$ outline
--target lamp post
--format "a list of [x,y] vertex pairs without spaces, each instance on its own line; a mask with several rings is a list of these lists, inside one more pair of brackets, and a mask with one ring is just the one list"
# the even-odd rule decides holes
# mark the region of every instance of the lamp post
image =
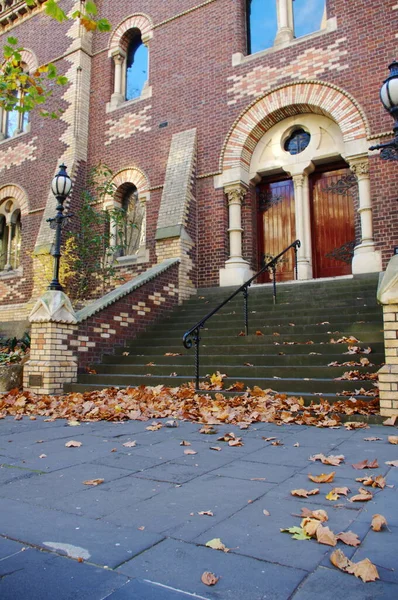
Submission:
[[57,200],[56,215],[54,218],[47,219],[52,229],[55,229],[55,239],[53,248],[51,253],[54,258],[54,263],[53,278],[48,288],[50,290],[54,290],[63,291],[63,288],[59,281],[59,269],[61,253],[61,232],[64,219],[65,219],[73,215],[63,215],[64,207],[64,202],[71,192],[72,186],[72,182],[66,171],[67,168],[65,164],[62,164],[58,173],[52,180],[51,188],[53,193]]
[[380,157],[385,160],[398,160],[398,61],[393,61],[389,66],[390,74],[383,84],[380,91],[380,99],[384,107],[394,119],[394,125],[393,130],[394,134],[394,138],[388,142],[370,147],[370,150],[381,150]]

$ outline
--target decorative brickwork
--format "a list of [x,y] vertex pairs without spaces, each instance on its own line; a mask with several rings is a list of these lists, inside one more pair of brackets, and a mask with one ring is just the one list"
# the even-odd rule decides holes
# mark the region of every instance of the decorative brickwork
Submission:
[[109,126],[106,133],[108,139],[105,143],[106,146],[111,144],[114,141],[118,139],[127,139],[137,132],[148,132],[152,130],[149,124],[152,115],[148,114],[152,106],[148,105],[136,113],[126,113],[118,119],[110,119],[105,122]]
[[35,137],[28,142],[20,141],[17,144],[7,148],[0,150],[0,176],[3,171],[9,169],[12,167],[18,167],[26,161],[34,161],[38,158],[35,152],[38,147],[34,144],[38,137]]
[[120,49],[126,52],[127,48],[127,44],[123,37],[125,33],[132,29],[136,29],[140,30],[143,41],[147,40],[152,35],[153,25],[151,18],[144,14],[138,13],[130,16],[117,26],[111,36],[109,46],[109,56],[112,56],[116,50]]
[[280,66],[271,67],[264,65],[258,65],[244,75],[233,75],[228,78],[232,85],[227,91],[233,98],[227,101],[231,106],[246,97],[258,97],[277,85],[288,77],[294,80],[319,78],[325,71],[332,70],[340,71],[350,68],[346,58],[348,53],[347,48],[347,38],[341,38],[323,49],[315,48],[308,48],[288,64],[284,65],[282,59]]

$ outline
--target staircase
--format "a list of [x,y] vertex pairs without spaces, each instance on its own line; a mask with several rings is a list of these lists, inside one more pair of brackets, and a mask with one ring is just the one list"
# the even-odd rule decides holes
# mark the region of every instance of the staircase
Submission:
[[[244,328],[242,295],[238,296],[209,320],[201,333],[201,378],[218,371],[228,376],[224,379],[224,390],[238,380],[251,387],[271,388],[279,392],[303,397],[306,403],[324,398],[332,402],[343,397],[337,395],[349,391],[359,399],[369,400],[369,396],[357,394],[356,389],[371,390],[375,388],[371,380],[335,380],[348,371],[354,370],[365,373],[377,372],[384,360],[382,308],[376,302],[377,275],[329,280],[278,284],[276,306],[272,301],[272,289],[270,285],[252,287],[249,292],[249,336],[239,335]],[[171,315],[124,348],[117,349],[116,354],[104,356],[101,364],[93,365],[96,374],[80,375],[76,384],[68,384],[66,391],[87,391],[113,386],[163,385],[175,387],[194,379],[194,349],[186,350],[181,342],[183,334],[232,292],[231,288],[198,289],[198,294],[175,309]],[[344,337],[354,336],[360,341],[354,345],[373,350],[369,354],[347,354],[349,344],[335,342]],[[360,362],[360,358],[368,358],[373,366],[327,366],[333,362],[342,363],[348,361]]]

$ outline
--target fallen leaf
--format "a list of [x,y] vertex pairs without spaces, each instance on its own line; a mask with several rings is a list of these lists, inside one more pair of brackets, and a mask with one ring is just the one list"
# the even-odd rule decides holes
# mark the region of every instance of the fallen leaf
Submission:
[[[358,421],[354,421],[352,422],[348,422],[344,423],[344,427],[348,430],[352,430],[369,428],[369,426],[367,423]],[[352,394],[350,391],[349,393],[350,397]],[[365,395],[367,394],[362,394]]]
[[398,467],[398,460],[393,460],[395,461],[388,461],[384,464],[390,465],[388,466]]
[[66,443],[65,442],[65,447],[69,448],[74,447],[80,447],[82,446],[82,442],[72,440]]
[[268,512],[265,508],[263,511],[263,514],[266,516],[270,516],[269,510]]
[[336,538],[341,541],[345,544],[347,545],[356,547],[360,545],[361,542],[357,535],[357,534],[351,531],[347,531],[349,532],[343,532],[336,534]]
[[138,527],[138,530],[142,531],[145,530],[145,526],[142,526]]
[[213,426],[209,425],[204,425],[199,431],[199,433],[204,434],[216,434],[217,432],[217,431]]
[[316,519],[321,522],[329,521],[328,520],[328,516],[326,511],[322,509],[312,511],[304,506],[301,510],[301,516],[303,517],[307,517]]
[[319,494],[319,490],[320,489],[316,488],[311,490],[300,489],[292,490],[291,493],[292,496],[304,497],[306,498],[309,496]]
[[262,439],[267,442],[274,440],[276,440],[276,437],[263,437]]
[[210,450],[219,451],[223,450],[221,448],[221,447],[216,446],[214,447],[210,447]]
[[248,362],[244,363],[244,366],[252,367],[255,366],[251,363]]
[[335,494],[347,496],[350,492],[351,490],[347,487],[336,487],[332,489],[332,493],[336,493]]
[[373,495],[370,491],[363,488],[359,488],[359,494],[352,497],[350,499],[351,502],[358,502],[356,501],[365,502],[371,500],[373,497]]
[[222,543],[220,538],[215,538],[205,543],[206,547],[209,547],[216,550],[220,550],[225,552],[229,552],[229,548],[228,548]]
[[304,532],[311,537],[314,537],[319,526],[320,527],[321,526],[319,520],[307,517],[302,520],[300,525]]
[[128,448],[135,447],[136,445],[136,441],[130,441],[126,442],[122,444],[123,446]]
[[197,453],[198,452],[191,449],[187,449],[189,450],[185,450],[184,453],[186,455],[196,455]]
[[326,474],[322,473],[321,475],[315,476],[308,474],[308,478],[312,481],[316,483],[329,483],[333,482],[335,474],[335,472],[330,472],[332,473]]
[[344,455],[334,455],[326,456],[322,454],[318,454],[316,455],[310,456],[309,460],[313,461],[317,461],[318,460],[327,465],[336,466],[341,465],[339,464],[345,460],[345,459]]
[[163,427],[162,423],[154,423],[151,425],[146,427],[146,430],[151,431],[156,431],[162,428]]
[[261,336],[265,335],[260,331],[262,330],[256,330],[255,335],[257,336]]
[[382,438],[376,437],[366,437],[368,438],[363,438],[365,442],[366,441],[378,441],[382,440]]
[[242,446],[244,445],[242,441],[241,442],[241,438],[236,438],[238,439],[230,440],[228,443],[229,446],[233,447],[238,446]]
[[398,417],[398,416],[391,416],[391,417],[384,421],[383,424],[385,426],[394,426]]
[[208,510],[209,511],[202,511],[198,512],[198,515],[203,516],[209,516],[213,517],[214,515],[212,511]]
[[331,501],[335,501],[339,499],[339,495],[332,491],[331,491],[324,497],[328,500]]
[[249,480],[254,481],[266,481],[266,478],[252,478]]
[[292,534],[292,538],[298,540],[309,540],[312,538],[300,527],[295,526],[289,528],[283,529],[283,528],[279,530],[283,533],[288,533]]
[[202,574],[201,579],[202,583],[203,583],[208,586],[212,586],[216,584],[218,582],[219,578],[213,573],[206,571]]
[[381,531],[382,527],[385,526],[387,527],[387,522],[384,516],[380,514],[375,514],[373,516],[371,524],[372,530],[377,532]]
[[156,364],[152,362],[150,362],[145,365],[146,366],[156,366]]
[[102,484],[104,481],[104,479],[93,479],[91,480],[87,480],[82,483],[86,485],[96,486]]
[[354,575],[358,578],[362,579],[363,582],[367,582],[374,581],[380,578],[376,567],[369,559],[365,558],[365,559],[357,563],[350,561],[350,565],[347,567],[346,572]]
[[336,546],[337,542],[337,540],[335,535],[329,528],[325,526],[319,525],[319,526],[316,531],[316,536],[317,540],[319,543],[331,546]]
[[297,442],[292,446],[294,447],[298,447],[301,445]]
[[76,420],[69,420],[68,422],[68,426],[79,426],[80,424],[80,422]]
[[367,468],[371,469],[372,468],[379,468],[378,464],[377,459],[373,459],[375,460],[369,462],[368,459],[366,459],[356,464],[352,464],[352,467],[357,470],[361,470]]
[[361,478],[356,478],[356,481],[363,483],[363,485],[368,486],[370,486],[376,488],[384,489],[386,485],[386,481],[384,477],[381,475],[380,475],[373,477],[369,476]]
[[340,570],[345,571],[350,563],[350,561],[339,548],[331,554],[330,559],[331,563]]
[[191,446],[191,443],[189,441],[183,440],[180,442],[180,446]]
[[48,456],[46,454],[42,454],[38,457],[41,459],[45,458]]
[[388,436],[388,442],[394,445],[398,445],[398,436]]

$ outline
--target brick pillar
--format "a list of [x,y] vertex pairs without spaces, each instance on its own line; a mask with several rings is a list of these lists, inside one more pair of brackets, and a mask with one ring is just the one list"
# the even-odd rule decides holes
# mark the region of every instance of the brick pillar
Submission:
[[380,400],[380,411],[383,416],[389,416],[398,415],[398,254],[390,260],[383,278],[379,283],[378,294],[378,300],[383,306],[384,328],[385,358],[385,364],[378,372],[379,378]]
[[77,319],[69,299],[63,292],[55,291],[47,291],[36,303],[29,317],[32,326],[31,331],[31,345],[30,360],[24,365],[24,389],[40,394],[57,395],[62,394],[64,383],[76,382],[77,376],[77,360],[68,343],[70,335],[74,333],[77,327]]

